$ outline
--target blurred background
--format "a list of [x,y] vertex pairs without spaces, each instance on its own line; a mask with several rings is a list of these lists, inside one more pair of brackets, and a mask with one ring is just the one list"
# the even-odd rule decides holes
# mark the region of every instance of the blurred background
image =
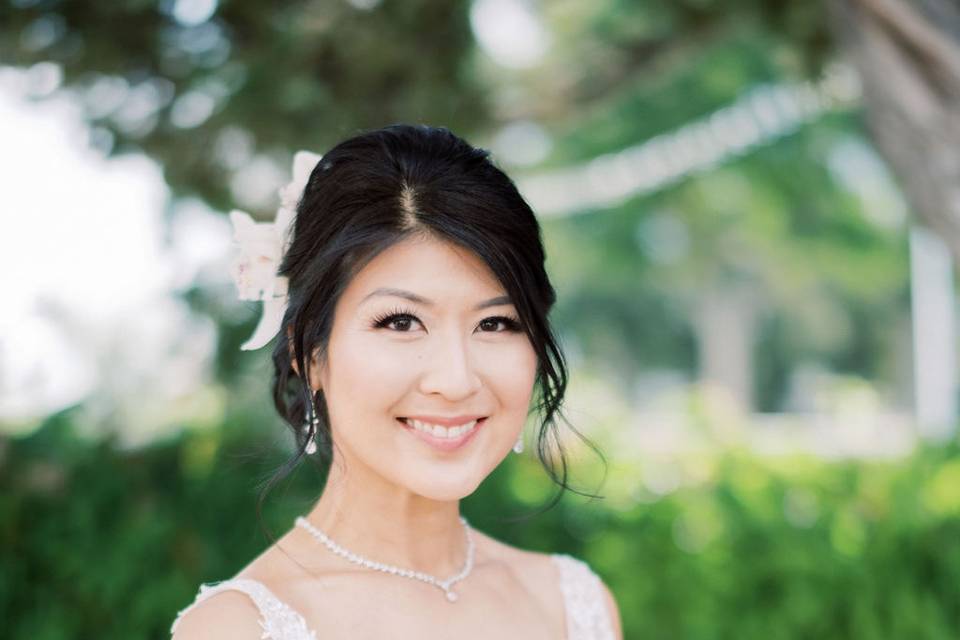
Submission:
[[[0,584],[0,627],[5,638],[166,638],[175,613],[191,602],[200,584],[230,577],[270,543],[257,520],[257,494],[292,452],[292,439],[272,409],[267,352],[238,350],[260,316],[259,303],[239,302],[227,271],[232,249],[227,212],[236,207],[271,220],[296,149],[319,151],[362,130],[401,121],[442,126],[491,151],[539,215],[558,301],[553,317],[572,369],[565,417],[601,449],[602,459],[560,422],[575,487],[604,499],[569,494],[551,511],[514,525],[502,519],[536,510],[555,493],[532,449],[509,457],[462,508],[473,525],[515,545],[586,559],[617,595],[627,639],[960,638],[960,491],[955,266],[960,252],[960,9],[954,0],[659,0],[499,0],[145,1],[0,0]],[[323,472],[306,463],[269,492],[261,512],[268,531],[279,536],[320,494]]]

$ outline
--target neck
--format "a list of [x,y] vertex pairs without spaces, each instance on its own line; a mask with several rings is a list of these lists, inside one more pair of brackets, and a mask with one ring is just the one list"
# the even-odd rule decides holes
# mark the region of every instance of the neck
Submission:
[[[421,496],[372,474],[361,477],[347,475],[334,459],[322,496],[305,518],[340,546],[367,559],[426,573],[441,579],[451,577],[462,569],[466,559],[467,547],[464,526],[459,519],[459,500],[439,501]],[[320,547],[317,553],[330,553],[327,549]],[[351,465],[350,469],[356,471],[356,465]]]

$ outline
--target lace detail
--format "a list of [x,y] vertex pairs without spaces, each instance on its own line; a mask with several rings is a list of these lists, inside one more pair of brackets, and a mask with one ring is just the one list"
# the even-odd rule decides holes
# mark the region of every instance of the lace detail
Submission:
[[302,616],[280,600],[264,584],[252,579],[231,579],[210,585],[202,584],[193,603],[178,613],[171,627],[171,635],[182,616],[202,601],[220,592],[227,590],[239,590],[248,595],[261,613],[261,617],[258,621],[263,632],[261,640],[316,640],[315,633],[308,628]]
[[593,572],[587,563],[566,554],[552,554],[552,558],[560,570],[560,585],[566,609],[567,633],[567,640],[615,640],[603,595],[600,578]]
[[[560,570],[560,584],[566,615],[567,640],[615,640],[603,596],[600,579],[585,562],[565,554],[552,554],[551,557]],[[279,599],[264,584],[252,579],[233,579],[210,584],[202,584],[193,603],[179,612],[171,627],[171,635],[182,616],[202,601],[222,591],[231,589],[242,591],[250,597],[261,613],[260,625],[263,630],[261,640],[317,640],[315,632],[309,629],[303,617],[297,612]]]

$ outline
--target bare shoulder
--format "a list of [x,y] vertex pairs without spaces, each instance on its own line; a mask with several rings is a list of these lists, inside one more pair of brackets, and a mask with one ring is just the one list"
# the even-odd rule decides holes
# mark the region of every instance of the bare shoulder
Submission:
[[244,640],[260,640],[263,630],[260,624],[260,612],[247,595],[238,591],[227,590],[216,594],[199,603],[179,619],[172,640],[225,640],[229,639]]
[[564,615],[562,595],[559,586],[559,570],[551,558],[552,554],[519,548],[477,531],[478,543],[486,552],[487,557],[507,568],[515,577],[552,617],[562,620]]
[[[489,538],[495,548],[499,548],[501,553],[529,576],[533,585],[539,588],[540,593],[550,594],[557,590],[560,578],[560,572],[554,561],[553,554],[520,549],[496,540]],[[597,575],[602,592],[604,604],[607,611],[615,640],[623,640],[622,622],[618,604],[614,595],[607,584]],[[555,598],[544,598],[544,605],[552,610],[554,614],[564,616],[562,601]]]
[[549,579],[555,575],[555,570],[552,566],[551,554],[523,549],[509,544],[480,531],[474,531],[479,547],[484,550],[487,558],[514,568],[519,572],[527,574],[533,573]]

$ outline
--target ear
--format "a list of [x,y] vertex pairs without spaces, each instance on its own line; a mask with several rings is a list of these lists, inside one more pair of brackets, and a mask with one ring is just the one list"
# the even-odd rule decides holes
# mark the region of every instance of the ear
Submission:
[[[310,367],[311,388],[314,392],[320,389],[321,385],[319,367],[319,363],[314,353],[309,369]],[[293,327],[287,327],[288,345],[288,349],[291,365],[296,374],[302,377],[299,370],[295,355],[295,350],[293,344]]]

